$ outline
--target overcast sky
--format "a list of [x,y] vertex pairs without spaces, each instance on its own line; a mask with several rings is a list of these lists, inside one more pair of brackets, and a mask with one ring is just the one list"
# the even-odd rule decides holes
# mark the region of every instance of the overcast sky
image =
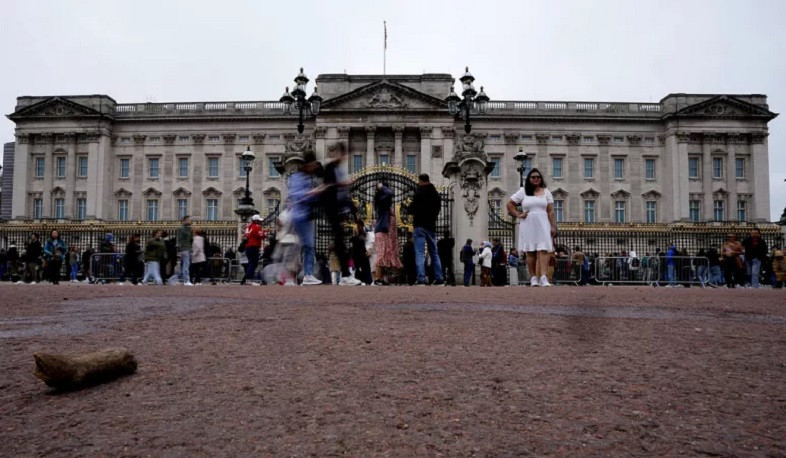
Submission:
[[[143,102],[266,100],[278,99],[301,65],[312,80],[318,73],[382,73],[383,19],[388,23],[387,73],[449,72],[457,77],[466,64],[493,100],[541,100],[655,102],[670,93],[767,93],[771,111],[786,112],[786,0],[562,1],[350,1],[200,1],[80,1],[0,0],[0,103],[4,114],[12,113],[17,95],[108,94],[120,103]],[[771,122],[769,142],[772,220],[777,220],[786,205],[786,113]],[[4,117],[0,122],[0,142],[13,141],[13,123]]]

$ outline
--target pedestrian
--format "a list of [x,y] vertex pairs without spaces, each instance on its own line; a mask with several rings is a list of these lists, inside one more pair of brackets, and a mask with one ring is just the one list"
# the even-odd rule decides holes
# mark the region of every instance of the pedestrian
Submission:
[[328,262],[331,280],[331,284],[338,285],[341,278],[341,267],[338,256],[337,256],[334,242],[330,242],[328,248]]
[[7,251],[4,249],[0,249],[0,281],[5,280],[5,276],[7,271],[8,271],[8,260]]
[[20,257],[18,249],[15,243],[11,242],[9,245],[7,253],[7,261],[9,265],[10,279],[11,281],[15,281],[15,277],[18,275],[19,269],[19,263]]
[[124,271],[121,273],[118,285],[122,285],[126,277],[130,280],[133,285],[137,285],[142,274],[141,270],[142,254],[141,247],[139,242],[140,234],[132,234],[128,239],[123,260]]
[[70,270],[70,283],[78,283],[78,278],[77,280],[79,269],[79,254],[76,246],[71,246],[69,251],[67,260]]
[[769,252],[766,241],[761,236],[761,231],[757,228],[753,228],[749,236],[745,238],[742,242],[745,251],[744,255],[747,275],[749,279],[749,286],[757,289],[760,285],[760,273],[763,262],[765,261]]
[[467,288],[470,284],[475,268],[474,258],[475,250],[472,246],[472,239],[468,238],[465,243],[460,252],[460,260],[464,265],[463,285]]
[[178,230],[176,237],[176,245],[180,262],[180,270],[182,282],[186,286],[192,286],[190,279],[191,252],[193,243],[193,231],[191,224],[190,216],[186,215],[181,220],[181,225]]
[[586,283],[584,279],[584,266],[586,258],[585,254],[581,250],[580,246],[575,246],[572,255],[571,259],[572,263],[572,279],[575,279],[578,285],[583,285]]
[[402,269],[403,265],[399,256],[399,250],[397,224],[393,202],[394,194],[385,181],[379,181],[377,185],[374,197],[374,206],[377,217],[373,232],[374,240],[375,262],[373,266],[374,270],[374,285],[388,285],[384,277],[385,271],[394,271]]
[[773,259],[772,264],[773,272],[775,276],[774,288],[783,288],[786,284],[786,260],[784,257],[784,252],[779,248],[777,246],[773,253]]
[[437,250],[443,270],[443,276],[447,285],[454,286],[456,285],[454,270],[453,266],[454,260],[455,239],[447,232],[444,237],[437,241]]
[[[557,225],[553,205],[554,200],[538,168],[532,168],[528,174],[523,187],[513,194],[507,204],[508,214],[520,219],[517,241],[518,251],[527,254],[527,265],[531,276],[530,285],[546,287],[550,286],[547,275],[551,254],[554,250],[553,240],[556,235]],[[517,210],[517,205],[521,206],[522,211]]]
[[[244,232],[243,237],[245,241],[244,249],[245,255],[248,261],[245,272],[240,284],[243,285],[249,280],[253,281],[256,277],[256,272],[260,259],[260,254],[262,245],[267,236],[267,231],[263,230],[260,224],[262,220],[260,216],[255,214],[251,218]],[[258,283],[252,282],[253,286]]]
[[492,244],[485,240],[482,244],[483,247],[480,253],[478,262],[481,266],[481,278],[480,287],[488,287],[492,286],[491,277],[492,258],[493,256],[491,248],[492,248]]
[[[320,166],[313,152],[304,152],[303,161],[298,171],[291,175],[289,179],[288,189],[291,202],[293,224],[302,248],[303,280],[301,285],[319,285],[323,283],[314,276],[315,252],[315,230],[313,222],[314,210],[319,201],[319,195],[323,189],[313,187],[312,181]],[[357,284],[348,279],[347,284]]]
[[512,286],[518,286],[519,282],[518,278],[518,274],[519,256],[517,251],[515,247],[511,247],[508,257],[508,266],[509,284]]
[[492,238],[492,261],[491,270],[492,286],[505,286],[507,283],[507,269],[506,265],[507,261],[507,257],[499,238]]
[[166,264],[167,258],[167,249],[163,239],[163,230],[155,230],[153,236],[146,243],[144,254],[144,258],[146,265],[145,273],[141,283],[146,286],[151,278],[158,285],[163,285],[161,274],[161,266]]
[[407,285],[414,285],[417,281],[416,248],[415,250],[414,238],[412,234],[408,234],[407,239],[402,248],[403,263],[404,269],[404,279]]
[[444,285],[444,277],[441,262],[437,251],[435,234],[436,230],[436,221],[441,209],[441,197],[434,185],[430,183],[430,178],[428,174],[419,174],[418,179],[418,185],[409,208],[413,220],[415,257],[417,273],[417,285],[426,285],[425,253],[427,248],[435,278],[434,285]]
[[295,231],[292,216],[292,212],[289,205],[285,205],[284,209],[280,212],[277,221],[277,242],[272,258],[276,261],[281,263],[282,278],[284,286],[296,286],[298,274],[301,267],[301,250],[298,237]]
[[44,255],[47,262],[48,277],[52,284],[57,285],[59,282],[61,275],[62,264],[68,251],[67,244],[61,239],[57,230],[53,230],[50,234],[50,238],[46,242],[43,249]]
[[[350,239],[350,244],[351,258],[353,262],[355,271],[353,277],[364,284],[371,284],[372,280],[370,258],[370,254],[367,242],[367,232],[361,220],[356,223],[356,233]],[[339,281],[339,285],[343,284]]]
[[41,281],[42,261],[43,249],[38,234],[33,233],[23,253],[23,257],[25,265],[24,275],[25,281],[29,281],[33,285]]
[[735,288],[737,285],[744,286],[744,277],[743,273],[745,266],[744,262],[741,257],[744,251],[742,244],[736,240],[736,234],[729,233],[721,249],[721,253],[723,258],[724,276],[727,288]]
[[205,274],[207,263],[207,257],[205,251],[205,243],[206,241],[203,235],[203,231],[200,229],[194,229],[193,234],[192,250],[191,254],[192,258],[191,271],[193,275],[193,285],[202,285],[202,279]]
[[344,231],[343,224],[350,216],[351,204],[347,188],[351,183],[343,166],[347,155],[346,145],[340,141],[330,148],[331,157],[324,167],[323,184],[321,195],[322,202],[331,228],[335,250],[340,263],[342,279],[338,282],[341,286],[354,286],[361,285],[360,281],[350,275],[349,268],[349,257],[344,240]]
[[668,287],[674,287],[678,286],[677,282],[676,273],[676,258],[678,255],[678,251],[674,243],[671,243],[666,253],[666,262],[667,274],[666,278]]
[[706,255],[708,259],[709,271],[709,285],[712,287],[717,287],[721,286],[725,283],[722,271],[722,259],[720,253],[719,253],[717,244],[712,244],[707,251]]
[[703,247],[697,253],[697,260],[696,258],[697,265],[697,276],[698,280],[702,286],[709,284],[709,263],[707,259],[707,255]]
[[84,283],[90,283],[93,281],[92,268],[91,264],[94,253],[92,246],[88,246],[85,250],[81,255],[81,266],[84,278]]

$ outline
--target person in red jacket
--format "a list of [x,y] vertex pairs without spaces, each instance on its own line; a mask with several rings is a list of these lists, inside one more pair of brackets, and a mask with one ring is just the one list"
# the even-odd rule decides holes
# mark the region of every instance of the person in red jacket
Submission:
[[267,237],[268,231],[262,228],[260,224],[262,218],[258,215],[253,215],[244,232],[245,244],[245,252],[248,262],[241,284],[245,284],[247,279],[253,279],[260,259],[260,252],[263,242]]

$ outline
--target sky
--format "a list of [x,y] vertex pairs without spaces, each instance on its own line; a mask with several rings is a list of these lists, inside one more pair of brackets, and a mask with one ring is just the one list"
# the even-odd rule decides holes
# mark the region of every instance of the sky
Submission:
[[[159,102],[277,100],[302,65],[312,80],[320,73],[382,73],[384,20],[388,30],[387,72],[393,74],[450,73],[458,77],[466,65],[493,100],[656,102],[669,93],[766,93],[771,111],[786,112],[786,0],[711,0],[461,1],[406,0],[386,1],[301,1],[292,2],[191,0],[187,1],[0,0],[0,106],[5,114],[13,113],[16,97],[23,95],[107,94],[120,103]],[[786,204],[786,113],[770,122],[769,151],[772,220],[778,220]],[[14,141],[12,121],[0,119],[0,143]]]

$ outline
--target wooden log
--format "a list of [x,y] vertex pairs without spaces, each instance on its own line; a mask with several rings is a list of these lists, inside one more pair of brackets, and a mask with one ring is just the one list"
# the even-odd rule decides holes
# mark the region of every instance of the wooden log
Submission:
[[109,348],[95,352],[76,356],[69,356],[45,353],[34,353],[34,357],[36,365],[34,375],[43,381],[49,386],[60,389],[70,389],[97,384],[111,380],[123,375],[133,374],[137,368],[137,363],[133,355],[126,348]]

